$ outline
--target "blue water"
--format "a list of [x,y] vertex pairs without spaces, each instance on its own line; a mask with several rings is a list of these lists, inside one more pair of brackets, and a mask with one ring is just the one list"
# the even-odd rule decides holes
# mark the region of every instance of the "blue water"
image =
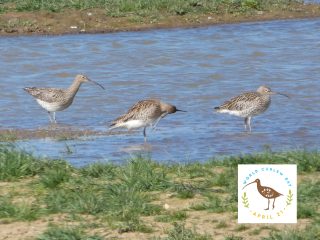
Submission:
[[[93,137],[72,141],[58,141],[47,139],[20,141],[19,145],[42,156],[67,158],[73,165],[80,166],[95,161],[122,161],[142,150],[158,161],[179,162],[204,161],[214,156],[231,155],[261,151],[267,146],[274,150],[291,149],[311,149],[318,148],[320,141],[320,83],[319,79],[320,67],[320,19],[312,19],[223,25],[188,29],[177,29],[90,35],[40,36],[28,37],[0,37],[0,90],[0,128],[12,128],[31,129],[46,128],[48,124],[47,114],[22,88],[27,86],[50,87],[67,87],[77,73],[84,73],[94,80],[104,85],[107,90],[103,91],[95,85],[83,84],[72,106],[65,111],[56,113],[58,122],[80,129],[91,129],[104,132],[111,120],[124,113],[136,101],[151,97],[157,97],[189,112],[169,115],[159,123],[156,132],[149,132],[149,145],[144,147],[142,130],[133,134]],[[233,116],[214,113],[213,108],[233,96],[245,91],[254,91],[262,84],[267,85],[275,91],[283,92],[293,96],[289,100],[281,96],[274,96],[271,106],[266,113],[254,118],[252,122],[253,133],[244,133],[243,120]]]

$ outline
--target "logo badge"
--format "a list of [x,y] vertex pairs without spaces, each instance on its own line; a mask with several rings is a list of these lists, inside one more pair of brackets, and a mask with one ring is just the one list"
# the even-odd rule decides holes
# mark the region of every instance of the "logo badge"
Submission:
[[238,223],[297,223],[297,165],[267,164],[242,164],[238,166]]

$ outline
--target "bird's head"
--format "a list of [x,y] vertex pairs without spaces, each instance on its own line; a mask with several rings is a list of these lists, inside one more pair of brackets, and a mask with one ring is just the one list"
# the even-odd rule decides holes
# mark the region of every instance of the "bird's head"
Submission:
[[249,185],[255,183],[257,183],[259,185],[260,184],[260,180],[258,179],[254,180],[253,182],[249,183],[243,187],[243,189]]
[[82,74],[78,74],[76,77],[76,81],[77,81],[81,83],[89,82],[94,84],[97,85],[103,89],[105,89],[102,85],[90,79],[86,76]]
[[283,93],[277,92],[272,91],[271,88],[270,88],[266,86],[260,86],[257,90],[257,92],[263,95],[272,95],[276,94],[284,96],[288,98],[289,98],[289,96]]
[[171,114],[179,111],[181,112],[185,112],[187,111],[181,110],[176,108],[176,106],[168,104],[165,104],[164,109],[165,107],[165,111],[169,114]]

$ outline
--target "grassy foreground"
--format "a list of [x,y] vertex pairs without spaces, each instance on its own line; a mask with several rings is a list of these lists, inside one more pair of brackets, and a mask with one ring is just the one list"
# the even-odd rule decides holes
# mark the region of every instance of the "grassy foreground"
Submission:
[[30,33],[53,34],[87,32],[103,32],[146,29],[150,28],[169,27],[194,26],[222,23],[290,18],[313,17],[320,16],[320,10],[319,5],[313,4],[305,4],[299,0],[0,0],[0,34],[26,34]]
[[[71,239],[166,239],[170,240],[177,239],[185,240],[192,239],[249,239],[319,239],[320,235],[320,153],[300,151],[274,153],[270,151],[259,154],[208,160],[206,163],[197,163],[170,165],[159,164],[149,159],[138,157],[129,160],[123,165],[114,165],[107,163],[95,163],[79,169],[71,166],[63,160],[40,159],[13,146],[0,145],[0,239]],[[245,163],[289,163],[298,164],[298,224],[283,224],[267,225],[237,224],[237,165]]]

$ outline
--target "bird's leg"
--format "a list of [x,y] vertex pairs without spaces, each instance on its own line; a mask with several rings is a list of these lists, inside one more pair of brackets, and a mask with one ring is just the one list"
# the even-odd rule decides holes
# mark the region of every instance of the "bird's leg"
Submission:
[[53,112],[53,120],[55,124],[57,123],[56,118],[56,114],[57,113]]
[[153,131],[155,130],[157,125],[162,118],[162,116],[160,116],[156,121],[152,128],[152,132]]
[[247,117],[244,119],[244,123],[245,131],[247,131],[247,127],[248,123],[246,122],[248,122],[248,118]]
[[249,132],[251,132],[251,117],[248,117],[248,120]]
[[268,208],[264,210],[269,210],[270,199],[268,199]]
[[273,206],[273,210],[275,206],[274,205],[276,198],[274,198]]
[[144,141],[146,144],[147,140],[146,133],[146,128],[145,126],[143,131],[144,137]]
[[251,117],[246,117],[244,120],[245,126],[245,130],[247,130],[248,129],[250,133],[251,131]]
[[48,111],[47,113],[48,113],[50,123],[53,123],[52,117],[51,116],[51,112]]

